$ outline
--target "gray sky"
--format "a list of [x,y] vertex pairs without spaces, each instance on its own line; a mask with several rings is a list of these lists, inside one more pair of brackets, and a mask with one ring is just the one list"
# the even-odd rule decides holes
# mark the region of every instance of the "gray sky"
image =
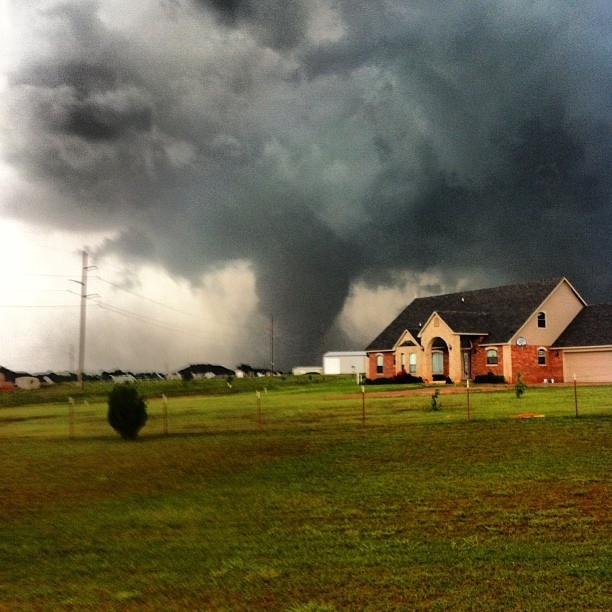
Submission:
[[[30,1],[2,1],[0,205],[7,247],[20,254],[10,271],[39,292],[26,299],[4,286],[0,306],[5,325],[28,327],[27,343],[20,334],[20,353],[1,347],[0,365],[41,369],[62,367],[77,332],[74,309],[50,319],[48,296],[32,279],[35,271],[79,278],[78,248],[87,247],[97,268],[93,317],[88,328],[88,369],[118,367],[173,369],[194,361],[269,363],[269,317],[274,314],[278,367],[320,363],[324,350],[361,349],[416,295],[566,275],[588,302],[612,300],[611,126],[612,122],[611,5],[608,1],[256,0]],[[64,258],[54,265],[50,254],[64,249]]]

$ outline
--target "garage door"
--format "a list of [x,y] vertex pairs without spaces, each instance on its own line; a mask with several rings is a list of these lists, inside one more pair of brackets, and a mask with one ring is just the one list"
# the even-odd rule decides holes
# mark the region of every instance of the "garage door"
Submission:
[[339,358],[328,357],[324,357],[324,374],[329,375],[335,375],[341,373],[341,366]]
[[575,373],[577,382],[612,382],[612,350],[606,351],[580,352],[572,353],[564,352],[564,380],[568,382],[572,381]]

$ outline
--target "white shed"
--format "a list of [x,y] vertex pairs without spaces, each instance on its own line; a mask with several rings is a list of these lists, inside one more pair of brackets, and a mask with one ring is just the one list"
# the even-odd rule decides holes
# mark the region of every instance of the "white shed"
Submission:
[[346,374],[360,374],[366,372],[367,354],[361,351],[348,351],[344,352],[328,352],[323,355],[323,370],[325,375]]

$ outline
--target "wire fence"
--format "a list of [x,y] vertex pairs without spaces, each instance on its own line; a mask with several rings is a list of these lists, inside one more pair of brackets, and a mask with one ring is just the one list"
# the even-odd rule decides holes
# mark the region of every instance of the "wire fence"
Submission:
[[[269,392],[265,389],[235,395],[170,397],[163,394],[147,399],[147,422],[140,432],[139,438],[175,435],[293,431],[323,431],[333,429],[389,428],[415,425],[450,424],[492,421],[511,418],[519,421],[558,418],[600,417],[604,419],[612,417],[612,396],[610,386],[585,386],[559,385],[555,387],[529,388],[519,400],[511,389],[485,391],[455,387],[451,389],[429,387],[405,392],[381,391],[363,387],[350,393],[328,394]],[[0,408],[0,439],[25,438],[59,438],[78,439],[100,437],[118,437],[107,421],[107,403],[70,398],[67,402]]]

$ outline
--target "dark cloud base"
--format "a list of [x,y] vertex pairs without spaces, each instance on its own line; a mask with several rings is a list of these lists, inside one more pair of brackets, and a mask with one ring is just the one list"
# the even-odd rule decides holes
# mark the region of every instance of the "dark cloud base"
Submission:
[[[5,105],[12,124],[21,128],[6,134],[3,158],[49,196],[29,202],[28,213],[34,220],[43,214],[70,229],[120,229],[120,237],[107,243],[101,252],[115,252],[135,261],[153,261],[197,284],[204,271],[237,259],[250,261],[256,273],[261,312],[278,315],[278,335],[287,341],[287,364],[317,360],[329,341],[358,349],[333,326],[353,283],[392,284],[402,271],[434,274],[449,281],[471,274],[505,282],[567,275],[588,301],[612,300],[611,247],[611,72],[609,52],[610,3],[584,2],[580,11],[560,3],[514,3],[512,9],[468,1],[444,6],[428,2],[331,2],[321,22],[323,2],[176,1],[172,19],[158,15],[150,37],[120,32],[99,17],[100,3],[68,3],[53,13],[33,9],[33,14],[58,43],[24,59],[10,77]],[[6,212],[24,215],[8,202]]]

